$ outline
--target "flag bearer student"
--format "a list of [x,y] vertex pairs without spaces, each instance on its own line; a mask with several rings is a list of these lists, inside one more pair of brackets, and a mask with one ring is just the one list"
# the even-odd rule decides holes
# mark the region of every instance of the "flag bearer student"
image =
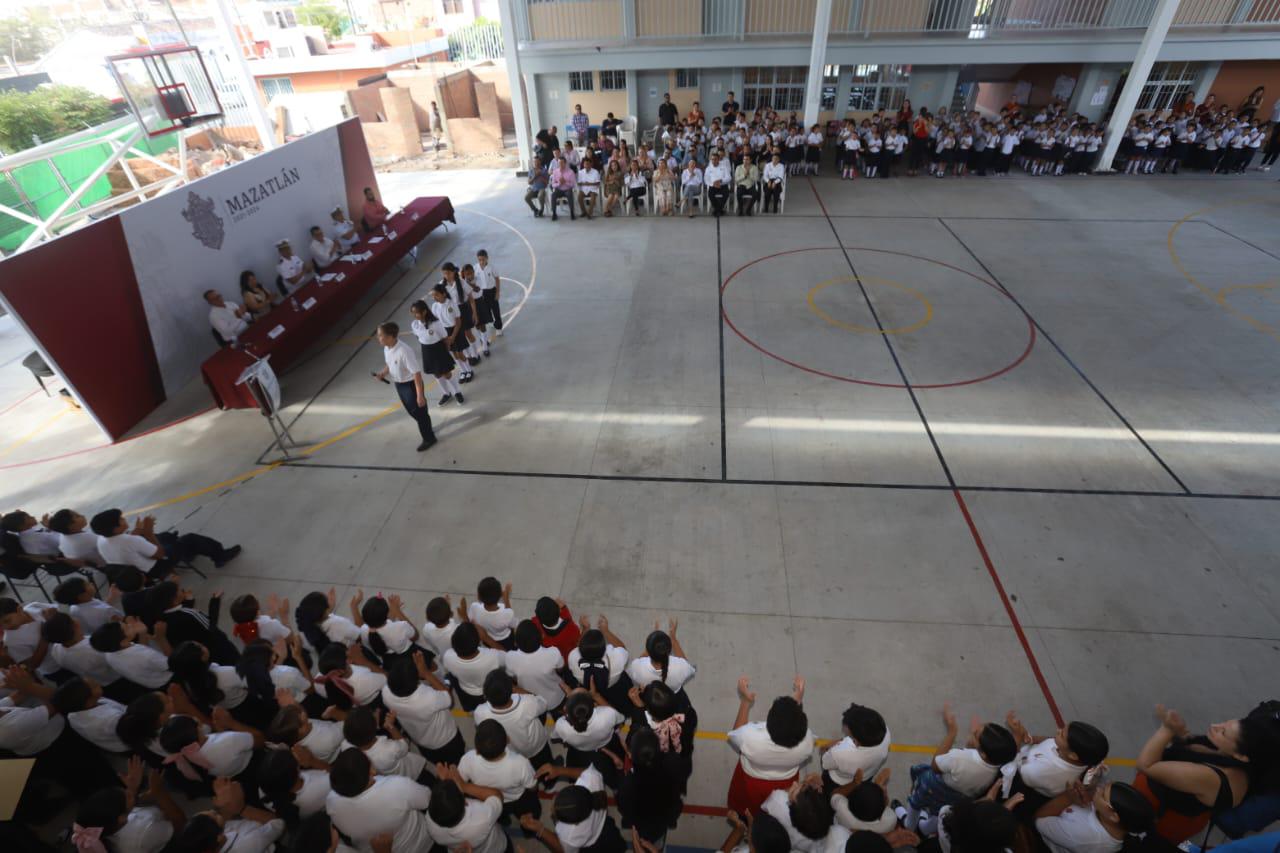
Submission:
[[377,338],[384,351],[385,367],[373,376],[380,381],[390,378],[406,411],[417,424],[421,440],[417,448],[419,452],[427,450],[438,442],[428,412],[421,366],[418,356],[407,343],[399,340],[400,327],[392,321],[377,326]]
[[430,307],[424,300],[417,300],[410,307],[410,312],[414,319],[411,324],[411,330],[420,343],[423,369],[436,378],[444,393],[437,403],[442,406],[453,400],[463,404],[465,400],[457,381],[453,379],[454,360],[449,351],[449,331],[432,312]]
[[501,292],[501,276],[490,262],[487,250],[481,248],[477,253],[476,275],[483,296],[479,302],[482,318],[487,326],[491,326],[494,331],[484,330],[483,335],[486,356],[495,333],[497,337],[503,336],[503,319],[499,303]]
[[463,330],[463,325],[459,310],[450,297],[449,290],[443,282],[433,286],[431,294],[433,301],[431,308],[432,313],[446,330],[448,334],[446,344],[460,371],[459,384],[469,383],[475,376],[466,353],[469,345]]

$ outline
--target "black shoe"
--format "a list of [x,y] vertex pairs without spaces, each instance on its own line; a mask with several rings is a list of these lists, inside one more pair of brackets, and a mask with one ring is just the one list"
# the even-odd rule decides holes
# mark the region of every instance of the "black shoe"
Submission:
[[553,212],[552,216],[551,218],[553,222],[558,221],[558,216]]
[[460,384],[464,384],[468,383],[472,381],[473,377],[472,375],[465,375],[460,377],[458,381]]
[[489,348],[485,348],[483,352],[484,357],[489,358],[487,357],[491,357],[491,353]]
[[443,406],[449,402],[453,399],[453,394],[446,394],[440,398],[438,402],[438,406]]
[[427,450],[439,442],[438,440],[434,435],[430,438],[425,440],[416,447],[417,451],[420,452]]
[[481,358],[469,358],[468,360],[470,365],[474,367],[474,366],[478,366],[481,362]]
[[462,393],[460,391],[454,396],[458,404],[465,404],[465,399]]
[[241,553],[242,549],[238,544],[229,548],[224,549],[221,558],[214,560],[214,564],[216,568],[221,568],[234,559]]

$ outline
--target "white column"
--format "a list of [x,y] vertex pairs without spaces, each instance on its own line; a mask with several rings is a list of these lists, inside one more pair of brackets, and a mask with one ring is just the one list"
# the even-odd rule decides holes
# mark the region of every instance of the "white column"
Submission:
[[806,129],[818,121],[824,65],[830,25],[832,0],[817,0],[815,14],[814,29],[806,88],[803,125]]
[[1109,121],[1103,148],[1098,162],[1103,169],[1109,169],[1118,149],[1137,102],[1178,8],[1180,0],[1160,0],[1151,19],[1113,113]]
[[523,76],[521,72],[515,25],[515,10],[513,0],[501,0],[501,26],[504,45],[505,60],[510,88],[513,117],[518,149],[518,169],[523,172],[528,170],[531,157],[531,137],[523,87]]
[[257,84],[236,34],[232,21],[229,0],[214,0],[213,4],[217,14],[215,20],[232,58],[233,67],[232,72],[238,87],[243,94],[255,128],[265,151],[276,147],[273,124],[268,116],[263,95]]

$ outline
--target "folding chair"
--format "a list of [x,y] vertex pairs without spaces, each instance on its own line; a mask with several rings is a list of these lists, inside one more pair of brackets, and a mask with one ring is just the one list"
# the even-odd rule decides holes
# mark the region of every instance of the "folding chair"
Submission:
[[87,577],[96,587],[96,583],[89,572],[70,565],[58,559],[43,560],[26,554],[17,535],[6,531],[0,544],[4,551],[0,555],[0,573],[8,582],[19,602],[23,602],[22,595],[17,591],[20,585],[29,588],[38,588],[46,600],[52,600],[41,576],[46,574],[51,583],[73,574],[81,574]]

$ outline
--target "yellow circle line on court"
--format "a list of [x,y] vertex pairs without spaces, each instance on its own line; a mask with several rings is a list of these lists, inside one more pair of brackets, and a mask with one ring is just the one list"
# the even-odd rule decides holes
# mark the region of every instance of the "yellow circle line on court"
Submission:
[[[125,515],[137,515],[173,505],[236,485],[275,470],[283,465],[284,461],[277,461],[254,469],[216,483],[164,500],[126,511]],[[508,276],[503,279],[519,285],[524,291],[523,298],[505,319],[503,323],[510,323],[526,305],[536,282],[537,270],[537,257],[533,246],[521,231],[502,219],[488,214],[459,206],[456,210],[463,211],[489,219],[502,225],[512,231],[524,244],[530,254],[531,274],[528,286]],[[321,442],[302,450],[300,455],[309,456],[357,433],[399,410],[401,406],[389,406],[381,411]],[[434,380],[425,387],[430,388],[435,384]]]
[[1175,247],[1175,236],[1182,226],[1196,217],[1227,207],[1238,206],[1269,200],[1268,196],[1256,196],[1212,205],[1188,214],[1174,224],[1170,229],[1167,236],[1167,249],[1175,268],[1199,291],[1234,317],[1243,321],[1256,330],[1262,332],[1280,343],[1280,330],[1249,313],[1233,307],[1227,299],[1228,293],[1241,288],[1229,286],[1217,290],[1203,283],[1185,267]]
[[[930,301],[919,292],[898,282],[888,279],[869,277],[839,276],[819,283],[809,290],[806,299],[811,311],[832,326],[854,332],[889,335],[907,334],[918,330],[928,325],[933,319],[933,307]],[[925,317],[914,324],[907,326],[882,329],[849,323],[834,317],[817,305],[816,298],[821,291],[836,284],[860,281],[864,284],[875,284],[884,285],[908,294],[925,306]]]

